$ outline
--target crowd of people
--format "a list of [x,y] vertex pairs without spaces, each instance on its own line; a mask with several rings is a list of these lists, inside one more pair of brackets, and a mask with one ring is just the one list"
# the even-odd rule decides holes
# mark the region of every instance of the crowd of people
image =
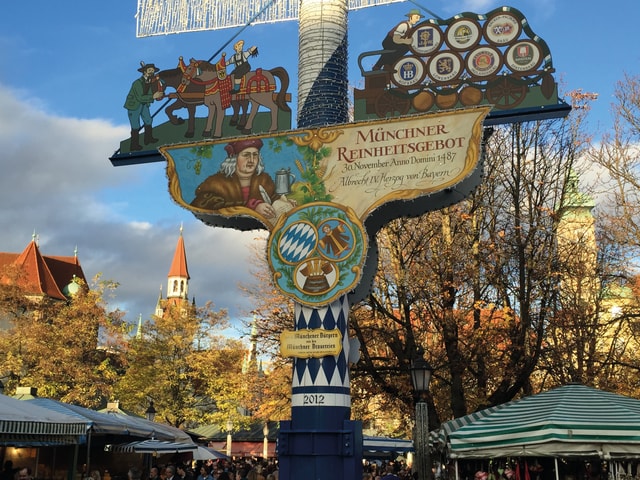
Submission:
[[[160,465],[153,465],[150,469],[147,477],[136,469],[130,469],[127,480],[278,480],[278,471],[276,463],[258,460],[246,459],[231,460],[223,459],[199,461],[192,466],[190,462]],[[413,480],[414,476],[411,471],[411,467],[401,460],[394,462],[377,462],[367,463],[363,468],[363,480]],[[99,478],[91,480],[102,480]]]
[[26,467],[14,467],[13,462],[8,460],[4,463],[2,472],[0,472],[0,480],[32,480],[32,473],[30,468]]
[[382,462],[378,463],[374,462],[366,464],[363,469],[363,480],[413,480],[415,476],[411,471],[411,467],[402,461],[397,462]]
[[[268,461],[248,459],[240,459],[232,461],[227,459],[212,459],[204,461],[198,461],[193,464],[189,461],[163,464],[153,464],[147,473],[136,467],[131,467],[127,472],[127,480],[278,480],[278,471],[276,463]],[[413,480],[411,469],[405,462],[373,462],[365,464],[363,468],[363,480]],[[6,461],[0,476],[0,480],[33,480],[30,469],[26,467],[22,468],[14,468],[11,461]],[[107,480],[107,473],[103,477],[98,470],[93,470],[84,480]],[[124,480],[124,470],[122,476],[110,477]]]
[[[248,459],[233,461],[222,459],[203,461],[197,461],[193,467],[190,462],[162,465],[153,465],[149,470],[148,480],[274,480],[278,480],[278,472],[275,464],[268,462],[255,462]],[[142,475],[135,477],[136,472],[131,469],[128,474],[129,480],[147,480]]]

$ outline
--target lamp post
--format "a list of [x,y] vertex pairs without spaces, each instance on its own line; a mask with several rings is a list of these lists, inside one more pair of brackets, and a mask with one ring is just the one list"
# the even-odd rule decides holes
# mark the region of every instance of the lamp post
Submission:
[[431,460],[430,462],[428,439],[429,433],[427,396],[432,372],[432,368],[426,360],[420,356],[412,361],[411,368],[411,376],[413,387],[417,397],[415,408],[416,412],[415,423],[415,427],[414,446],[416,454],[416,470],[418,474],[418,480],[431,480]]
[[[151,422],[153,422],[155,418],[157,412],[154,406],[153,400],[150,400],[149,405],[145,412],[146,419]],[[147,469],[147,473],[151,467],[153,462],[152,458],[152,454],[148,453],[144,453],[144,463]]]
[[146,411],[145,410],[146,419],[152,422],[154,421],[156,413],[157,413],[156,409],[154,407],[154,402],[151,400],[148,407]]
[[269,429],[268,424],[266,421],[263,428],[264,441],[263,439],[263,459],[266,460],[268,459],[268,439]]
[[227,432],[227,436],[226,455],[231,458],[232,444],[232,434],[233,424],[231,420],[228,420],[226,426]]

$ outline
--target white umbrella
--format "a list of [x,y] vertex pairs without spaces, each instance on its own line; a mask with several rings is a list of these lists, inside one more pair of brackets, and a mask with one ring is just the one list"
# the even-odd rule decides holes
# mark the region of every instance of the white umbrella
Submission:
[[111,445],[105,446],[105,450],[120,453],[172,453],[187,452],[191,451],[195,452],[198,447],[196,444],[164,441],[149,439],[151,440],[136,441],[121,445]]
[[222,459],[228,459],[227,455],[226,455],[211,448],[206,447],[202,446],[198,446],[197,449],[193,453],[193,459],[196,460]]

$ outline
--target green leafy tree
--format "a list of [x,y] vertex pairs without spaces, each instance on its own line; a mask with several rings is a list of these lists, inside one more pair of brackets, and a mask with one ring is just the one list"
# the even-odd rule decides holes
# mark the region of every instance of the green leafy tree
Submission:
[[18,386],[37,387],[38,395],[88,407],[99,407],[105,398],[110,397],[123,361],[121,346],[123,320],[120,312],[107,312],[104,296],[116,288],[116,284],[109,281],[101,281],[98,276],[91,288],[78,279],[78,291],[66,302],[45,298],[25,296],[24,292],[14,285],[3,285],[0,289],[2,293],[1,309],[8,327],[0,332],[0,370],[7,379],[5,386],[10,393]]
[[141,334],[131,339],[128,346],[126,373],[117,384],[115,394],[124,407],[143,415],[151,399],[156,407],[158,420],[180,428],[186,428],[205,423],[216,423],[222,426],[231,418],[235,419],[241,416],[239,410],[244,404],[244,392],[242,380],[242,361],[246,350],[240,341],[226,338],[219,334],[227,325],[226,311],[212,311],[211,304],[202,307],[169,305],[163,317],[155,316],[144,323]]
[[260,237],[253,245],[254,253],[251,257],[251,282],[239,285],[245,295],[252,300],[253,311],[247,313],[247,317],[251,317],[251,323],[244,326],[246,330],[255,329],[258,354],[262,360],[262,374],[256,378],[256,387],[250,399],[250,409],[254,416],[264,421],[290,419],[291,407],[292,359],[280,356],[280,334],[285,330],[294,330],[294,306],[293,301],[281,293],[274,285],[265,255],[265,237]]

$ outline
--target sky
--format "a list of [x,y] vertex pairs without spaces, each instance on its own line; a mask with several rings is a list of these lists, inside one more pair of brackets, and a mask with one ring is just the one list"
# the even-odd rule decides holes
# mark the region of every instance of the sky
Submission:
[[[108,159],[128,136],[130,129],[123,103],[141,61],[163,68],[175,68],[178,57],[208,58],[238,34],[238,28],[136,39],[136,0],[97,1],[93,0],[33,0],[25,2],[4,2],[0,19],[0,199],[0,252],[22,252],[36,232],[41,252],[46,255],[73,255],[75,248],[87,277],[101,276],[120,284],[108,307],[125,310],[129,321],[151,317],[161,288],[165,295],[168,270],[182,225],[191,279],[190,293],[200,305],[210,300],[216,309],[227,309],[234,324],[250,316],[252,302],[239,291],[238,284],[251,282],[252,258],[262,232],[244,232],[206,226],[170,199],[164,162],[114,167]],[[435,0],[428,2],[403,2],[349,12],[349,84],[363,88],[356,60],[361,52],[379,49],[383,35],[414,7],[446,19],[462,12],[484,13],[506,4],[523,12],[534,32],[548,43],[562,92],[578,89],[600,94],[587,120],[596,137],[611,128],[610,106],[615,85],[625,74],[640,75],[640,55],[634,35],[640,13],[640,3],[633,0],[514,0],[510,3],[487,0]],[[298,37],[297,21],[250,26],[237,37],[259,47],[260,55],[252,64],[269,68],[282,65],[291,75],[294,112],[297,89]],[[232,46],[223,49],[230,56]]]

